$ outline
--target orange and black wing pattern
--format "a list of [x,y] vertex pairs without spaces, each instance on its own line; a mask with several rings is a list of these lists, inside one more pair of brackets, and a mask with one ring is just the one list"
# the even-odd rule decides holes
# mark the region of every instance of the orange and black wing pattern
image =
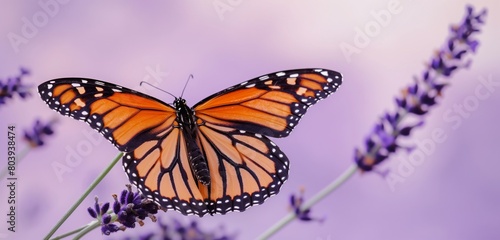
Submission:
[[48,81],[39,85],[38,90],[41,97],[48,105],[52,109],[64,115],[86,122],[94,129],[101,133],[104,137],[110,141],[121,151],[127,152],[133,150],[144,142],[148,141],[156,137],[174,124],[176,117],[176,112],[174,108],[154,98],[130,89],[124,87],[98,80],[82,78],[63,78]]
[[[123,165],[130,181],[147,197],[168,209],[174,209],[186,215],[195,214],[199,216],[216,213],[223,214],[233,211],[243,211],[251,206],[261,204],[269,197],[278,193],[282,185],[288,178],[289,164],[288,157],[267,137],[287,137],[310,106],[336,91],[342,81],[341,73],[324,69],[299,69],[269,74],[234,86],[208,97],[189,110],[183,99],[179,98],[174,102],[175,108],[157,99],[127,88],[97,80],[82,78],[65,78],[48,81],[40,85],[38,89],[43,100],[54,110],[62,114],[86,122],[114,144],[121,151],[126,152],[123,158]],[[210,177],[210,183],[205,185],[200,182],[192,168],[192,158],[204,158]],[[198,151],[189,150],[187,146],[197,146]]]
[[336,91],[342,81],[341,73],[323,69],[300,69],[273,73],[236,85],[213,95],[200,102],[193,107],[197,121],[198,129],[198,143],[208,164],[211,181],[209,186],[199,185],[200,191],[206,199],[208,213],[219,213],[224,214],[231,211],[243,211],[251,206],[261,204],[269,197],[278,193],[282,185],[288,179],[289,163],[287,156],[270,140],[265,136],[278,137],[285,137],[292,131],[306,111],[312,105]]
[[243,211],[249,207],[263,203],[267,198],[278,193],[281,186],[286,180],[288,176],[288,160],[284,154],[274,143],[264,136],[247,132],[240,130],[224,128],[208,124],[200,127],[198,142],[209,167],[211,181],[209,185],[202,185],[196,178],[190,166],[185,136],[181,128],[177,127],[170,128],[156,138],[143,143],[133,151],[125,154],[123,160],[124,168],[131,182],[145,195],[167,209],[173,209],[185,215],[197,215],[201,217],[207,214],[225,214],[232,211]]
[[167,209],[175,209],[186,215],[196,213],[200,215],[207,212],[204,202],[205,197],[201,194],[196,180],[191,169],[186,148],[186,141],[180,125],[176,117],[176,110],[169,105],[146,95],[127,88],[102,81],[79,78],[65,78],[48,81],[39,86],[39,92],[43,100],[54,110],[64,115],[86,122],[93,128],[100,132],[120,150],[126,152],[122,160],[125,171],[131,183],[135,185],[144,195]]
[[297,69],[268,74],[242,83],[210,96],[200,102],[193,107],[198,118],[216,125],[238,129],[273,137],[286,137],[298,123],[302,116],[306,113],[307,109],[318,101],[325,98],[336,91],[342,82],[342,75],[338,72],[325,69]]
[[208,212],[206,208],[205,196],[199,190],[200,184],[195,177],[190,165],[185,136],[181,128],[177,125],[168,129],[160,134],[155,138],[145,142],[140,145],[133,151],[125,154],[123,158],[123,166],[131,182],[146,196],[167,209],[173,209],[185,215],[190,215],[195,214],[202,216]]
[[278,193],[282,185],[288,179],[289,165],[288,159],[278,146],[264,135],[237,129],[219,126],[205,121],[199,128],[198,141],[202,151],[208,163],[211,181],[210,185],[199,185],[200,191],[206,198],[207,209],[209,213],[216,213],[223,214],[233,211],[243,211],[252,206],[261,204],[268,198]]

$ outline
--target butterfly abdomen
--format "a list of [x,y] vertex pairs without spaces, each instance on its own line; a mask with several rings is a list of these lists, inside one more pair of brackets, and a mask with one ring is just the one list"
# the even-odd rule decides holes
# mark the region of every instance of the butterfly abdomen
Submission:
[[177,120],[179,123],[186,139],[185,140],[191,168],[194,174],[198,181],[204,185],[210,185],[210,175],[208,167],[207,162],[195,140],[198,133],[197,127],[195,123],[193,110],[187,106],[185,100],[181,98],[179,98],[174,101],[177,113]]
[[210,176],[206,160],[203,156],[200,150],[197,146],[191,148],[188,146],[189,161],[190,161],[193,170],[195,175],[199,182],[205,185],[209,185],[210,183]]

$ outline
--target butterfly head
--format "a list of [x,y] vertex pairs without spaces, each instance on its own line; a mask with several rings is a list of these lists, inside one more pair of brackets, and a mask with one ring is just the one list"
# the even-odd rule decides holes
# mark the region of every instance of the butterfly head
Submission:
[[186,100],[181,97],[176,97],[173,103],[174,106],[178,111],[182,109],[182,108],[186,108],[187,107]]
[[175,109],[176,109],[177,120],[180,125],[190,126],[194,126],[195,121],[194,120],[194,111],[186,104],[186,100],[181,97],[175,99],[173,104]]

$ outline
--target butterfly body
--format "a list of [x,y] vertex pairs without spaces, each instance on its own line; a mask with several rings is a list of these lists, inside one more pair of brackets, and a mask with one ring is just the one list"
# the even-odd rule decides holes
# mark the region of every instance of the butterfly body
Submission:
[[185,99],[181,98],[176,98],[174,102],[174,106],[176,110],[177,121],[185,136],[189,160],[195,176],[199,182],[205,185],[210,185],[210,174],[208,169],[206,160],[200,150],[200,148],[196,142],[196,137],[198,133],[198,128],[194,114],[194,111],[190,107],[186,105]]
[[186,215],[224,214],[233,211],[243,211],[251,206],[261,204],[271,196],[277,194],[288,177],[289,163],[287,156],[268,137],[285,137],[290,134],[309,107],[337,90],[343,80],[340,73],[325,69],[296,69],[268,74],[233,86],[209,96],[190,108],[182,98],[177,98],[172,105],[142,93],[114,84],[87,78],[64,78],[51,80],[39,85],[38,89],[41,97],[52,109],[62,114],[85,122],[100,133],[120,150],[124,152],[123,167],[130,181],[146,196],[165,208],[173,209]]

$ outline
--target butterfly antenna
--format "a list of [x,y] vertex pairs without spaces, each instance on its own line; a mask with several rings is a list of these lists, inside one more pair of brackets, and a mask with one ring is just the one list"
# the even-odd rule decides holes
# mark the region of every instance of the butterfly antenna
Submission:
[[146,84],[158,90],[168,94],[175,98],[176,99],[178,98],[169,92],[159,88],[158,87],[153,85],[150,83],[145,81],[141,81],[140,84],[141,87],[143,85],[141,84]]
[[193,74],[190,74],[183,89],[181,95],[181,99],[182,97],[184,92],[190,80],[190,79],[194,78]]

